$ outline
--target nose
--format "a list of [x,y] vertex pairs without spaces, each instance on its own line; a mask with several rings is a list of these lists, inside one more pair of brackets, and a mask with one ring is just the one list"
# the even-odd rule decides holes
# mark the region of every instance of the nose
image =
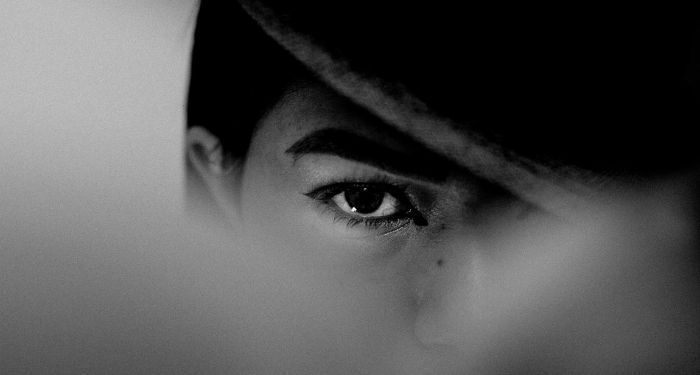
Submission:
[[414,326],[414,333],[419,342],[427,347],[456,346],[463,345],[478,324],[478,307],[480,286],[483,273],[478,242],[463,233],[451,233],[443,236],[438,246],[428,251],[429,255],[422,259],[421,271],[417,273],[415,284],[416,316]]

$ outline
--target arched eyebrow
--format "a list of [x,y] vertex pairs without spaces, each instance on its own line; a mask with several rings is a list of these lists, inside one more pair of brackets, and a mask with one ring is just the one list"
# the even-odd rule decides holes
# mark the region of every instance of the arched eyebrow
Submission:
[[313,154],[321,154],[332,155],[370,165],[388,172],[407,177],[434,183],[444,183],[450,175],[451,161],[431,151],[416,142],[410,144],[402,145],[404,150],[399,150],[387,146],[381,143],[350,131],[334,128],[325,128],[311,132],[295,142],[284,152],[292,155],[295,162],[304,155]]

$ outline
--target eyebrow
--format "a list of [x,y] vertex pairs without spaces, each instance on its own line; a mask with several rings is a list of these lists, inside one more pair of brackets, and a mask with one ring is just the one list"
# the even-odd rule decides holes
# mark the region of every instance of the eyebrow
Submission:
[[431,151],[415,141],[405,140],[401,143],[411,152],[400,151],[388,147],[376,141],[346,130],[334,128],[324,128],[310,133],[297,141],[284,152],[293,156],[295,162],[304,155],[313,154],[321,154],[332,155],[370,165],[388,172],[412,178],[416,178],[436,183],[445,182],[449,175],[449,167],[450,161]]

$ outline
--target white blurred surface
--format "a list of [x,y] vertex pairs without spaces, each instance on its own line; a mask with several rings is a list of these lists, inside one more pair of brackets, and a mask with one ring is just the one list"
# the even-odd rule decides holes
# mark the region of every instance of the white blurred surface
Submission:
[[190,48],[196,10],[196,0],[6,0],[0,11],[0,374],[43,373],[128,373],[149,372],[146,367],[133,367],[124,359],[155,358],[157,336],[160,344],[169,337],[162,334],[166,303],[160,303],[154,287],[167,265],[151,273],[160,253],[147,251],[155,242],[163,252],[176,241],[166,238],[176,229],[182,205],[182,134]]
[[0,184],[3,223],[31,210],[58,209],[68,199],[87,201],[94,197],[110,206],[128,196],[139,196],[158,204],[179,202],[181,186],[181,138],[188,58],[195,8],[194,0],[126,1],[61,1],[12,0],[4,2],[0,18],[0,140]]

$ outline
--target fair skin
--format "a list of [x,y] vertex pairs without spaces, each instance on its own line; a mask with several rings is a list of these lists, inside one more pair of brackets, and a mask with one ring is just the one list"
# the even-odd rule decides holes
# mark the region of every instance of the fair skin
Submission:
[[[230,313],[240,345],[232,351],[237,373],[274,374],[427,374],[576,372],[581,373],[623,373],[649,369],[656,365],[689,360],[687,352],[667,348],[696,348],[698,303],[696,270],[686,262],[695,240],[689,213],[684,209],[691,199],[684,179],[665,180],[601,198],[578,216],[563,217],[449,165],[436,156],[384,125],[318,83],[297,84],[260,123],[245,161],[225,160],[217,138],[199,126],[188,131],[188,157],[224,216],[224,225],[231,235],[231,254],[220,255],[222,264],[236,260],[222,288],[234,307]],[[222,276],[211,270],[212,280]]]

